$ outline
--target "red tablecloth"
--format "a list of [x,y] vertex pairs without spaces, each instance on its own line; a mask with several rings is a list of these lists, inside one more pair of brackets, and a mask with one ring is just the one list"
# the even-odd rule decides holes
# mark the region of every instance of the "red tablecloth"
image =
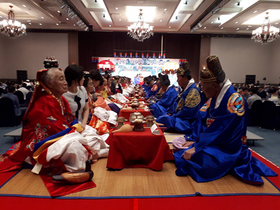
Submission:
[[135,112],[139,112],[145,117],[152,114],[151,113],[150,111],[145,111],[144,109],[130,110],[125,110],[121,109],[119,115],[119,117],[125,117],[125,119],[129,120],[130,116],[130,114]]
[[149,168],[153,170],[161,170],[163,166],[163,161],[173,160],[174,158],[170,151],[170,149],[162,132],[160,130],[160,135],[153,135],[150,130],[150,128],[145,128],[145,131],[139,132],[134,131],[129,133],[125,133],[121,132],[111,134],[107,141],[110,146],[108,158],[107,163],[107,168],[114,169],[122,169],[126,167],[133,167],[131,168],[142,167]]

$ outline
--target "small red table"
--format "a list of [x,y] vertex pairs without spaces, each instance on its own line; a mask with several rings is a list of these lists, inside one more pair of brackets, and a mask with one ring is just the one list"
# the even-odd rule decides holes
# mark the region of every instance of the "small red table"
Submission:
[[109,153],[107,161],[107,168],[112,169],[122,169],[126,167],[135,168],[140,167],[149,168],[153,170],[161,170],[163,166],[163,162],[166,161],[173,160],[174,158],[172,154],[164,136],[160,129],[160,135],[153,135],[150,130],[150,128],[145,128],[145,131],[139,132],[134,131],[129,133],[120,132],[111,134],[106,142],[110,145]]
[[150,109],[149,111],[145,111],[144,109],[130,110],[125,110],[121,109],[119,115],[119,117],[125,117],[125,119],[129,120],[130,116],[130,114],[135,112],[139,112],[145,117],[149,115],[151,115]]

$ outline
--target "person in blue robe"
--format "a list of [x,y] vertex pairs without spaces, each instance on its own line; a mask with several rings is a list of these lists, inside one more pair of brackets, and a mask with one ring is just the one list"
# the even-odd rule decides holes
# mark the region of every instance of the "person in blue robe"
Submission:
[[156,121],[157,123],[162,124],[166,127],[166,131],[173,131],[186,134],[191,134],[193,127],[195,121],[199,110],[204,103],[204,98],[200,90],[196,86],[194,81],[191,76],[191,71],[189,67],[189,62],[185,62],[180,65],[178,70],[176,71],[178,84],[182,87],[182,91],[183,90],[175,100],[173,104],[170,108],[167,114],[159,117]]
[[[204,104],[199,113],[192,135],[186,137],[185,142],[181,142],[186,148],[175,152],[174,156],[177,168],[176,175],[180,176],[189,175],[197,182],[205,182],[215,180],[231,172],[235,173],[240,178],[247,183],[259,185],[263,184],[262,176],[276,176],[277,174],[257,159],[251,156],[251,152],[246,145],[247,105],[245,100],[240,94],[236,92],[230,80],[225,80],[225,74],[217,56],[208,56],[206,60],[207,64],[207,68],[202,70],[200,77],[203,92],[209,100]],[[174,143],[176,146],[176,138]]]
[[144,80],[144,84],[143,82],[142,87],[144,91],[144,93],[148,93],[146,92],[148,91],[152,88],[148,85],[147,86],[147,81],[149,78],[150,77],[145,77]]
[[173,104],[178,95],[177,91],[176,91],[175,87],[170,85],[170,81],[167,74],[163,75],[160,74],[159,76],[159,80],[158,84],[160,87],[162,92],[164,92],[161,97],[157,102],[152,100],[150,100],[150,105],[149,107],[153,116],[157,118],[160,116],[165,115],[168,113],[169,109]]
[[157,85],[155,88],[155,82],[152,76],[148,76],[146,79],[147,88],[143,90],[146,90],[145,98],[146,100],[150,98],[151,96],[155,95],[155,91],[157,90]]
[[134,85],[139,84],[139,78],[138,73],[134,78],[133,83]]

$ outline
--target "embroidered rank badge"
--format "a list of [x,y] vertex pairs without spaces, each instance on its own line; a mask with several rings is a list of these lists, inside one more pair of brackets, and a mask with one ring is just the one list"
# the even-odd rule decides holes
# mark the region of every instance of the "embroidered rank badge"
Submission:
[[212,98],[211,98],[208,100],[207,101],[201,108],[200,111],[205,112],[206,112],[209,107],[211,103]]
[[201,99],[199,91],[197,89],[193,88],[188,94],[185,100],[185,106],[189,108],[193,108],[197,106],[201,101]]
[[227,108],[230,113],[235,113],[239,116],[242,116],[245,112],[245,107],[244,109],[245,103],[245,102],[243,98],[240,94],[236,93],[233,93],[229,99],[228,101]]
[[207,128],[213,123],[215,119],[211,118],[207,118],[206,123]]
[[181,111],[184,105],[184,101],[181,97],[178,103],[176,108],[176,112],[180,111],[180,109]]

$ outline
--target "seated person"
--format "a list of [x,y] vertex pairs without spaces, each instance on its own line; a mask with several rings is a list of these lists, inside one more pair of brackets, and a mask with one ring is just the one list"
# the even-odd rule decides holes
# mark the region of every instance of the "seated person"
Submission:
[[[50,67],[45,65],[46,69],[38,71],[37,76],[37,84],[29,106],[23,118],[22,122],[23,126],[22,131],[21,140],[10,148],[5,154],[0,155],[0,171],[3,172],[22,168],[24,162],[35,165],[35,160],[42,164],[44,169],[48,168],[53,169],[57,166],[69,171],[77,171],[85,169],[85,161],[90,158],[95,159],[108,155],[108,148],[104,148],[105,139],[95,134],[93,128],[82,132],[81,126],[75,122],[76,120],[74,115],[72,115],[71,110],[67,101],[61,94],[67,92],[68,88],[63,71],[61,69]],[[34,155],[37,151],[37,145],[43,143],[51,137],[51,141],[46,149],[40,154]],[[62,134],[66,135],[58,140],[52,136]],[[36,159],[40,156],[42,158]]]
[[89,113],[88,96],[87,92],[84,86],[83,87],[84,77],[84,73],[82,67],[81,67],[77,65],[70,65],[64,70],[66,80],[68,84],[68,91],[62,95],[67,99],[68,102],[73,115],[77,118],[78,121],[81,125],[84,130],[88,119]]
[[22,110],[21,110],[18,97],[15,94],[14,96],[15,90],[15,86],[13,85],[9,85],[8,88],[8,93],[5,94],[1,97],[5,98],[9,98],[13,101],[14,107],[15,116],[17,117],[17,123],[19,123],[21,121],[22,117],[25,112],[26,108],[25,108]]
[[160,83],[161,90],[163,93],[160,99],[160,100],[155,103],[154,104],[151,100],[150,102],[150,106],[149,107],[151,111],[152,115],[153,115],[157,118],[168,113],[169,108],[173,105],[174,102],[177,97],[177,92],[173,85],[172,87],[170,84],[170,81],[167,74],[163,75],[160,74],[159,85]]
[[97,99],[96,95],[94,94],[94,90],[95,88],[93,82],[93,81],[90,77],[88,72],[85,72],[84,80],[83,85],[85,88],[87,92],[88,96],[89,113],[89,114],[93,114],[94,112],[95,105],[94,103]]
[[183,90],[179,96],[176,99],[169,111],[167,115],[161,116],[155,122],[163,124],[167,129],[172,129],[180,133],[191,134],[193,127],[195,121],[197,116],[197,113],[203,104],[204,100],[202,95],[200,91],[196,86],[194,81],[191,76],[191,72],[188,62],[182,63],[177,71],[177,79],[179,84]]
[[18,90],[19,92],[20,90],[23,94],[24,98],[24,100],[26,100],[26,96],[28,92],[29,94],[29,90],[27,88],[27,84],[25,83],[24,82]]
[[262,100],[262,98],[258,95],[257,94],[257,87],[252,87],[250,90],[250,95],[251,95],[247,100],[248,108],[251,109],[253,103],[257,100]]
[[155,81],[153,77],[152,76],[148,76],[146,80],[147,85],[145,99],[149,99],[150,97],[155,95],[156,94],[158,90],[158,86],[155,83]]
[[264,85],[259,85],[255,87],[259,88],[258,89],[257,93],[261,98],[262,100],[266,100],[268,96],[267,93],[264,88]]
[[[276,176],[276,173],[252,156],[246,145],[241,144],[246,142],[247,104],[243,97],[235,91],[230,80],[225,80],[225,74],[221,66],[217,56],[209,56],[206,60],[207,64],[207,68],[202,70],[200,77],[203,92],[209,99],[200,110],[192,135],[187,137],[187,142],[192,142],[185,146],[187,148],[175,152],[174,156],[177,168],[176,173],[177,176],[190,175],[196,182],[205,182],[215,180],[232,171],[243,180],[252,184],[263,184],[263,179],[259,176]],[[182,141],[180,146],[185,143]]]
[[96,92],[95,95],[97,96],[97,100],[95,102],[95,106],[97,107],[101,107],[107,110],[111,110],[117,113],[118,115],[120,111],[120,109],[117,105],[110,101],[110,99],[107,99],[107,102],[104,97],[103,98],[100,92],[104,90],[105,89],[104,84],[104,80],[101,80],[99,84],[96,88]]
[[275,103],[275,105],[280,105],[280,101],[278,93],[279,93],[279,89],[274,87],[271,87],[269,91],[271,95],[268,99],[268,101],[271,101]]
[[245,87],[243,88],[242,89],[242,94],[243,98],[247,101],[247,100],[251,95],[249,93],[249,88]]

